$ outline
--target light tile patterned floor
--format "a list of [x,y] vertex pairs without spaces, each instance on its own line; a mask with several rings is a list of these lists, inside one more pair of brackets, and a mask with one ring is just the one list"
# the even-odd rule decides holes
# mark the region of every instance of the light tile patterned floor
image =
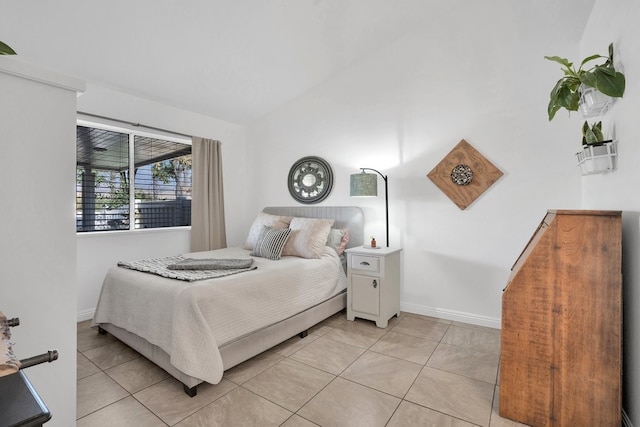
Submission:
[[217,385],[201,384],[196,397],[190,399],[184,392],[181,384],[131,349],[110,336],[101,336],[85,322],[78,323],[78,371],[77,422],[78,427],[119,426],[306,426],[461,426],[505,427],[522,425],[499,417],[497,399],[499,395],[498,372],[500,335],[498,330],[406,313],[392,320],[386,329],[377,328],[374,323],[358,319],[351,323],[342,312],[313,327],[306,338],[295,337],[226,372],[222,381]]

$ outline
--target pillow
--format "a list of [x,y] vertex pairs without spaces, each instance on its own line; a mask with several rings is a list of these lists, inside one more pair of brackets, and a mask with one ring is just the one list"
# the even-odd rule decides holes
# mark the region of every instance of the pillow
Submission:
[[264,226],[257,240],[254,248],[250,255],[261,257],[273,260],[279,260],[286,242],[291,232],[290,228],[275,228]]
[[299,218],[295,217],[291,220],[289,227],[292,231],[290,236],[284,248],[282,255],[289,256],[296,256],[304,258],[320,258],[324,250],[330,231],[331,227],[334,223],[334,219]]
[[330,231],[327,242],[326,244],[334,249],[338,255],[342,255],[347,244],[349,240],[349,228],[338,229],[332,228]]
[[262,231],[262,226],[282,229],[288,227],[292,217],[288,216],[271,215],[261,211],[257,216],[252,225],[248,234],[248,236],[243,246],[244,249],[254,250],[257,239]]

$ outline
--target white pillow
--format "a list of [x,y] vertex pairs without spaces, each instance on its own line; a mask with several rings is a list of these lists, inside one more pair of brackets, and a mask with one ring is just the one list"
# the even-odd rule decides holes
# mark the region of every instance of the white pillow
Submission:
[[332,226],[335,220],[331,219],[300,218],[294,217],[290,222],[289,227],[292,231],[282,253],[283,256],[296,256],[304,258],[321,258]]
[[243,246],[244,249],[253,250],[257,240],[261,233],[263,226],[274,228],[288,228],[289,224],[293,217],[289,216],[272,215],[264,212],[260,212],[254,221],[249,231],[248,236]]

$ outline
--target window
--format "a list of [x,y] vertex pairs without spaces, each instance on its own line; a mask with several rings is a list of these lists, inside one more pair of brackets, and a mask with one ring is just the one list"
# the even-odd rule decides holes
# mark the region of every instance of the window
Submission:
[[186,226],[191,225],[191,145],[129,132],[77,125],[77,185],[76,216],[77,232],[83,232]]

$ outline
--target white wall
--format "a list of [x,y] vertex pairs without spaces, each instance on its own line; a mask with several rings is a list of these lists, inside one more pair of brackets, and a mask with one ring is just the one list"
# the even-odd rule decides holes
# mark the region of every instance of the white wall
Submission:
[[[88,84],[86,93],[78,100],[78,111],[169,130],[174,132],[220,140],[222,144],[227,239],[228,245],[237,245],[244,241],[247,218],[253,215],[245,215],[247,201],[246,152],[244,129],[239,125],[204,116],[125,94],[93,84]],[[79,234],[77,238],[77,281],[78,285],[77,316],[78,321],[92,318],[97,302],[105,273],[120,260],[131,260],[167,256],[190,251],[190,227],[177,229],[162,229],[125,232],[106,232]],[[124,128],[137,128],[119,123]]]
[[607,55],[608,44],[614,42],[616,66],[624,72],[627,80],[626,90],[623,99],[617,101],[609,112],[602,118],[603,126],[618,143],[619,154],[617,170],[612,173],[584,177],[582,181],[583,207],[589,209],[610,209],[623,210],[624,346],[623,360],[624,408],[633,425],[640,426],[640,262],[640,200],[638,196],[637,169],[640,157],[640,130],[637,125],[640,106],[640,31],[637,20],[640,15],[640,3],[633,0],[597,0],[581,43],[580,58],[596,53]]
[[[373,199],[349,199],[349,175],[367,166],[389,175],[389,190],[391,246],[403,246],[403,281],[400,300],[403,310],[499,327],[501,312],[501,295],[512,265],[548,208],[580,208],[580,175],[573,159],[581,136],[570,121],[558,118],[549,124],[546,113],[549,92],[561,74],[554,64],[544,60],[544,55],[577,53],[578,39],[558,38],[556,23],[544,22],[544,15],[523,14],[515,3],[494,0],[487,2],[440,2],[424,12],[443,17],[456,10],[450,26],[439,23],[409,30],[406,35],[355,64],[299,98],[248,126],[247,139],[252,155],[253,182],[262,182],[251,203],[255,211],[268,204],[295,204],[287,190],[286,179],[290,166],[299,158],[310,154],[322,157],[334,167],[335,183],[332,194],[322,203],[328,205],[359,205],[365,207],[366,235],[375,234],[382,244],[384,232],[384,198]],[[505,175],[466,210],[461,211],[425,176],[463,137],[503,171]]]
[[75,195],[74,182],[76,89],[82,90],[84,83],[25,64],[12,58],[0,57],[0,156],[2,163],[0,170],[0,219],[0,267],[2,274],[0,281],[0,309],[8,318],[20,317],[20,325],[11,329],[15,354],[20,360],[57,349],[59,353],[59,360],[28,368],[25,372],[53,415],[51,426],[70,426],[75,424],[76,406],[76,348],[75,305],[76,285],[74,272],[76,267],[75,232],[73,209]]

